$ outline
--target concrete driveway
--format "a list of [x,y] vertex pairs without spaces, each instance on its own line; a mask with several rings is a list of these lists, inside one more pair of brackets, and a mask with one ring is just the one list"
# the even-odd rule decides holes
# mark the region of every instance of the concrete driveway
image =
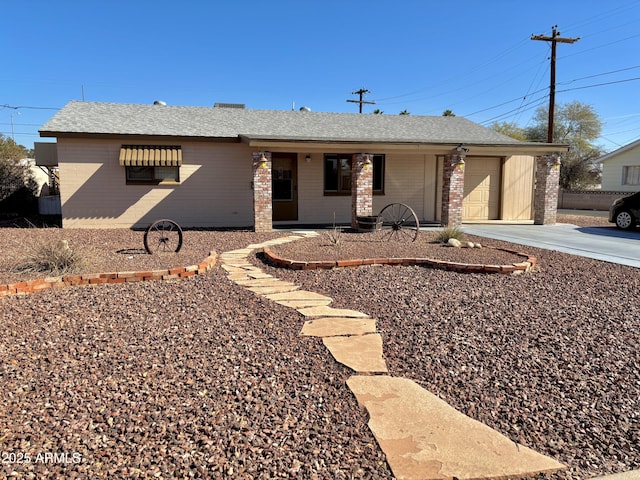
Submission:
[[629,231],[623,231],[612,226],[584,227],[568,224],[544,225],[472,224],[463,224],[462,229],[465,233],[540,248],[547,249],[640,268],[640,229]]

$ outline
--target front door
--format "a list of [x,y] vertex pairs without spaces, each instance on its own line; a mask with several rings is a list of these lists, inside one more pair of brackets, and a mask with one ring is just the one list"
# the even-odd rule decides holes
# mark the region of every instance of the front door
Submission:
[[278,153],[274,152],[272,155],[272,193],[273,197],[272,208],[273,221],[293,221],[298,219],[297,190],[297,153]]

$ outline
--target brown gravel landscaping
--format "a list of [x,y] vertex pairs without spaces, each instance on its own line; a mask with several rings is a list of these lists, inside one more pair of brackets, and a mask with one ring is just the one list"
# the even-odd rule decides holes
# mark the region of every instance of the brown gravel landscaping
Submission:
[[[344,384],[352,372],[332,359],[318,338],[298,336],[304,319],[293,310],[274,304],[231,283],[220,268],[182,281],[77,287],[0,298],[3,332],[0,342],[0,433],[3,454],[30,455],[30,463],[2,462],[2,474],[35,478],[393,478],[366,424],[368,418]],[[267,272],[333,298],[333,306],[358,309],[376,318],[384,340],[385,355],[391,375],[410,377],[460,410],[519,442],[569,465],[569,470],[554,477],[577,479],[640,468],[640,303],[640,272],[633,268],[485,239],[482,244],[527,252],[538,259],[537,271],[519,276],[462,274],[419,267],[391,266],[312,271],[294,271],[269,267],[256,254],[251,260]],[[92,269],[104,271],[162,268],[197,263],[212,250],[221,252],[284,235],[244,232],[186,231],[183,250],[175,255],[142,254],[142,232],[115,230],[0,229],[0,282],[17,280],[14,269],[23,245],[42,236],[67,239],[72,248],[85,249]],[[427,247],[443,255],[488,255],[497,254],[493,248],[454,250],[424,240],[393,248],[411,256],[423,256]],[[380,256],[381,242],[347,242],[340,247],[352,255]],[[68,453],[68,462],[33,461],[46,452]],[[321,252],[302,242],[287,245],[310,258]],[[586,226],[607,224],[598,218],[559,219]]]
[[[318,236],[272,247],[271,250],[283,258],[306,261],[372,258],[423,258],[434,259],[450,262],[459,262],[471,264],[507,265],[527,260],[526,254],[517,255],[513,252],[525,251],[520,247],[512,246],[510,250],[506,250],[488,247],[482,248],[455,248],[447,246],[436,240],[437,229],[421,232],[415,242],[388,240],[385,233],[355,233],[345,232],[341,235],[338,244],[332,243],[331,237],[325,232]],[[471,241],[479,243],[481,247],[485,239],[468,237]]]
[[[0,240],[3,248],[0,254],[0,283],[36,278],[43,276],[37,273],[21,274],[16,271],[24,261],[27,252],[42,243],[67,240],[70,248],[78,250],[85,261],[84,265],[71,273],[127,271],[174,267],[197,264],[210,254],[211,250],[222,252],[235,242],[242,242],[244,237],[237,232],[215,232],[199,230],[185,230],[182,249],[176,253],[165,253],[150,255],[145,251],[143,243],[144,232],[125,229],[108,230],[43,228],[0,228]],[[251,234],[258,241],[277,237],[283,234],[273,233],[260,235]],[[239,245],[232,248],[239,248],[245,245]]]

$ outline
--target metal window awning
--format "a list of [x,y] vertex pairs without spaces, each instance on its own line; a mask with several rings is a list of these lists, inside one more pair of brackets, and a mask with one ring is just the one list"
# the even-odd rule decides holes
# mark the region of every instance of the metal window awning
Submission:
[[181,146],[174,146],[122,145],[120,152],[119,162],[121,166],[161,166],[178,167],[182,165],[182,153]]

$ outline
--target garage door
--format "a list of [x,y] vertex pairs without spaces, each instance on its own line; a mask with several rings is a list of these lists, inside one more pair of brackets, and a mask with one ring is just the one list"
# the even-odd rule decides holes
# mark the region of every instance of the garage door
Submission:
[[500,212],[501,158],[467,157],[465,167],[463,211],[462,213],[463,221],[492,220],[499,218]]

